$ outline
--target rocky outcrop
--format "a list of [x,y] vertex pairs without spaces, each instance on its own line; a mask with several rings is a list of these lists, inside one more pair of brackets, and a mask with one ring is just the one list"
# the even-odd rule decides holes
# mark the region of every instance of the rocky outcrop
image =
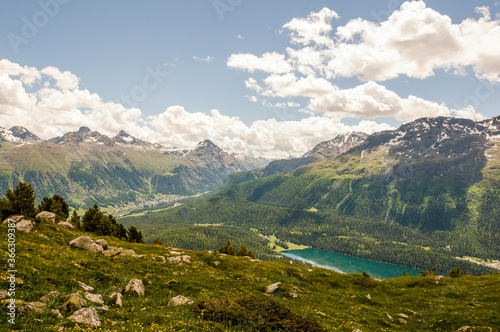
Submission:
[[32,231],[34,227],[34,223],[31,220],[25,219],[25,217],[21,215],[17,215],[4,219],[3,224],[9,223],[10,222],[14,222],[16,231],[22,232],[26,232],[27,233]]
[[180,263],[184,262],[187,263],[191,263],[191,257],[187,255],[181,255],[183,256],[168,257],[167,259],[168,263]]
[[78,293],[73,293],[65,297],[64,302],[61,307],[64,310],[68,312],[72,312],[71,311],[80,309],[87,304],[86,300]]
[[108,246],[107,242],[103,239],[99,239],[94,242],[102,246],[104,250],[107,250]]
[[276,291],[279,287],[281,284],[281,282],[277,282],[279,283],[275,283],[270,285],[266,287],[266,293],[272,293]]
[[108,246],[108,249],[103,251],[103,255],[112,257],[115,256],[131,256],[136,254],[134,250],[130,249],[120,248],[112,246]]
[[191,300],[181,295],[179,295],[171,299],[170,300],[167,305],[168,308],[172,308],[176,307],[180,305],[187,305],[195,303]]
[[71,223],[67,222],[59,222],[58,225],[63,228],[70,231],[74,231],[75,229],[75,228]]
[[85,292],[84,295],[86,299],[92,302],[100,304],[104,304],[104,302],[102,299],[102,295],[100,294],[94,294],[87,292]]
[[102,246],[94,242],[90,237],[86,236],[81,236],[69,242],[70,245],[77,248],[94,252],[103,252],[104,250]]
[[112,299],[115,297],[116,297],[115,305],[122,307],[123,306],[122,301],[122,294],[119,292],[114,292],[109,296],[111,300]]
[[101,326],[101,322],[97,312],[95,308],[93,307],[89,307],[91,308],[86,308],[80,309],[74,312],[72,316],[68,317],[77,323],[79,323],[89,325],[95,328],[99,328]]
[[52,298],[56,298],[61,294],[57,291],[52,291],[47,294],[41,297],[40,300],[42,302],[47,302]]
[[125,289],[125,292],[127,292],[131,291],[136,293],[140,296],[144,297],[145,295],[145,288],[142,280],[138,279],[131,279],[127,285]]
[[82,289],[88,292],[90,292],[94,290],[94,288],[90,286],[85,284],[85,283],[78,281],[77,282]]
[[47,221],[54,223],[56,222],[56,214],[55,214],[51,212],[46,211],[42,211],[35,216],[38,218],[40,218]]

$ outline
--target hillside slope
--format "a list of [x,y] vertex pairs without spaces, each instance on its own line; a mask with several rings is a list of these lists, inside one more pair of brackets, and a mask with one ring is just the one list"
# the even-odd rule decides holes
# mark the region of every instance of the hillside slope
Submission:
[[[405,277],[377,280],[358,274],[343,275],[324,269],[285,262],[253,261],[245,257],[226,256],[200,251],[182,250],[182,255],[189,255],[189,262],[164,262],[161,256],[174,261],[180,250],[172,247],[126,243],[112,237],[104,237],[108,245],[133,250],[138,256],[110,256],[71,247],[68,242],[82,235],[88,235],[94,240],[99,239],[96,235],[66,230],[53,223],[42,221],[32,233],[16,232],[16,300],[22,313],[17,313],[14,325],[7,321],[10,297],[3,292],[1,330],[48,331],[62,328],[66,331],[88,331],[90,327],[68,318],[75,313],[79,304],[84,308],[96,308],[96,313],[103,331],[242,331],[286,330],[291,331],[401,331],[429,330],[436,331],[455,331],[464,326],[472,326],[474,331],[498,331],[500,320],[496,308],[500,303],[500,296],[496,288],[500,280],[500,274],[479,277],[465,276],[459,278]],[[7,236],[0,239],[3,282],[7,280]],[[141,280],[145,290],[144,297],[125,289],[131,279]],[[180,294],[194,303],[170,307],[169,302]],[[79,293],[85,302],[69,304],[65,299],[68,295]],[[279,282],[278,289],[266,295],[266,287]],[[122,306],[116,305],[116,295],[110,299],[112,293],[121,293]],[[94,290],[84,291],[78,282],[91,286]],[[7,234],[7,225],[0,225],[0,233]],[[104,305],[90,301],[101,296]],[[51,292],[51,296],[40,299]],[[40,312],[33,312],[35,306]]]

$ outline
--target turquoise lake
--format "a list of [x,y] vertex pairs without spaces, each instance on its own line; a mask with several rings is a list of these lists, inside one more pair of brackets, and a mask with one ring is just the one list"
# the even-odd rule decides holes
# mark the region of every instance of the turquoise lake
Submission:
[[342,273],[361,273],[364,271],[374,278],[387,278],[403,276],[403,268],[410,275],[420,275],[420,270],[386,263],[379,262],[353,257],[347,255],[311,248],[306,249],[282,251],[281,254],[290,258],[303,261],[311,264],[315,266],[321,267]]

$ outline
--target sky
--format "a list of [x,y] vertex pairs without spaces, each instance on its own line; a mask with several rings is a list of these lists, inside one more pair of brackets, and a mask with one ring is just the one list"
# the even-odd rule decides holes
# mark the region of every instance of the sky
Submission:
[[395,128],[404,123],[421,117],[452,116],[479,120],[499,115],[500,87],[500,1],[437,0],[433,1],[363,0],[359,1],[235,0],[150,1],[114,0],[49,0],[29,1],[5,0],[0,2],[0,127],[23,126],[41,138],[48,139],[85,126],[112,137],[122,130],[141,139],[177,148],[189,148],[208,138],[226,151],[257,157],[282,158],[301,155],[318,143],[350,131],[373,132]]

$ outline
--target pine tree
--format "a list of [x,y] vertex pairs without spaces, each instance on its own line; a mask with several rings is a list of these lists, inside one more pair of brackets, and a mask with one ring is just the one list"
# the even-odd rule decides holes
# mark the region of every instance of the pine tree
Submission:
[[235,250],[230,241],[228,240],[225,246],[221,247],[220,247],[218,251],[221,253],[229,255],[235,255]]
[[403,269],[403,276],[409,276],[405,269]]
[[136,227],[134,226],[130,226],[127,232],[128,241],[134,243],[144,243],[143,239],[142,232],[138,231]]
[[36,213],[35,202],[36,197],[34,194],[34,190],[31,184],[27,184],[24,182],[19,182],[14,191],[9,188],[6,192],[6,197],[8,202],[12,208],[12,212],[23,215],[27,217],[34,217]]
[[93,206],[86,211],[82,219],[82,221],[83,229],[88,232],[94,232],[94,233],[98,231],[100,222],[103,215],[99,208],[97,204],[94,204]]
[[72,217],[71,215],[70,221],[75,227],[78,231],[81,228],[80,217],[75,209],[74,211],[73,209]]
[[248,250],[242,243],[240,246],[239,252],[238,250],[237,256],[247,256],[253,258],[255,258],[255,256],[249,251]]
[[164,244],[159,240],[158,236],[153,242],[153,245],[158,245],[160,246]]

